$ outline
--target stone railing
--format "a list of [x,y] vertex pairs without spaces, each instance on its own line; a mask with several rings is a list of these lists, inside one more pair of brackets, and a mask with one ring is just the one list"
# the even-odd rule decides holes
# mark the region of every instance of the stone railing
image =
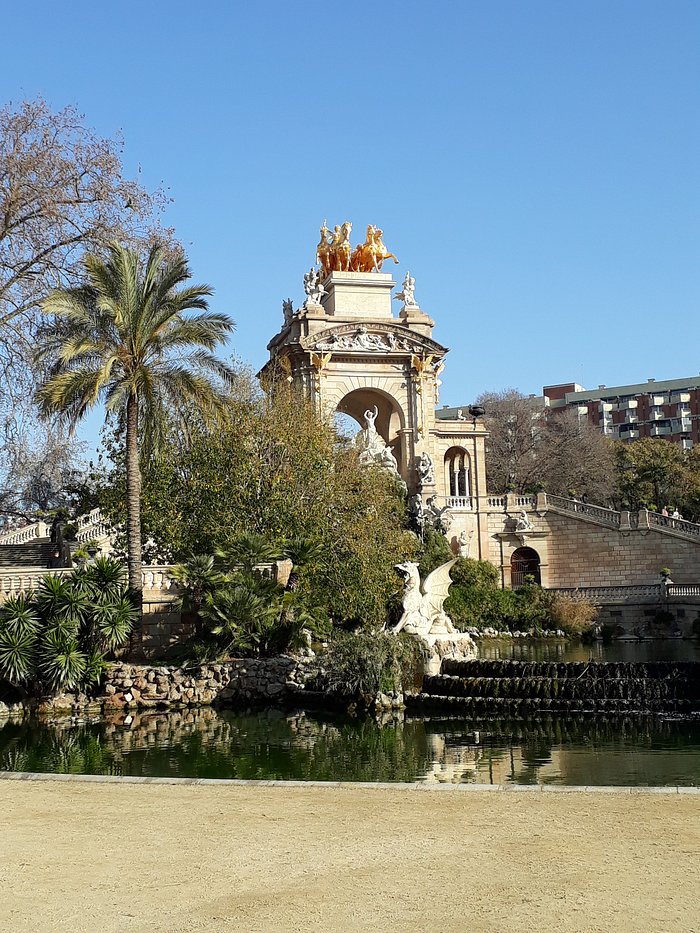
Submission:
[[0,534],[0,545],[19,545],[29,543],[38,538],[44,538],[49,537],[50,532],[48,526],[45,522],[41,521],[16,529]]
[[700,525],[681,519],[672,518],[671,516],[665,516],[655,512],[647,511],[646,516],[649,526],[660,528],[685,535],[689,535],[693,537],[700,538]]
[[[73,568],[14,567],[0,567],[0,603],[9,596],[31,591],[37,587],[41,579],[47,575],[61,575],[70,574]],[[142,569],[142,585],[146,600],[165,601],[175,598],[178,594],[178,586],[169,575],[171,565],[144,565]],[[275,576],[284,585],[292,565],[287,561],[281,561],[277,563],[268,562],[257,565],[256,570],[267,576]]]
[[480,500],[482,507],[491,511],[496,510],[500,511],[527,510],[532,510],[536,508],[537,504],[537,496],[533,495],[525,495],[513,493],[509,493],[501,496],[486,496]]
[[449,509],[460,511],[472,510],[471,498],[464,496],[449,496],[444,498]]
[[[76,519],[77,530],[75,539],[80,543],[85,543],[91,540],[101,541],[111,538],[114,532],[114,528],[103,516],[100,509],[96,508]],[[0,534],[0,545],[18,545],[30,543],[37,538],[48,538],[51,533],[50,526],[42,520],[23,527]]]
[[96,508],[82,515],[77,518],[76,523],[79,529],[89,525],[100,524],[103,520],[101,510],[100,508]]
[[567,588],[554,588],[547,590],[574,600],[585,600],[595,604],[638,603],[655,603],[662,599],[662,584],[641,584],[625,586],[610,586]]
[[619,527],[621,522],[621,513],[614,510],[586,503],[576,500],[547,494],[545,498],[547,507],[564,512],[572,513],[589,518],[595,522],[613,527]]
[[670,583],[666,585],[666,593],[669,598],[700,597],[700,584],[676,584]]
[[586,600],[598,605],[632,603],[658,603],[664,601],[679,601],[700,599],[700,584],[686,584],[660,583],[658,584],[641,584],[622,586],[581,587],[577,588],[552,588],[548,591],[576,600]]
[[85,525],[76,532],[76,541],[82,544],[92,540],[101,541],[111,538],[114,532],[113,526],[105,521],[93,524]]
[[[39,583],[46,575],[59,576],[70,574],[74,568],[15,567],[0,567],[0,602],[12,595],[17,595],[36,589]],[[144,591],[148,593],[154,592],[175,594],[176,586],[168,575],[169,567],[165,566],[144,566],[142,570],[142,579]]]
[[46,575],[59,576],[71,573],[71,568],[21,567],[0,567],[0,603],[10,596],[15,596],[36,589],[41,579]]

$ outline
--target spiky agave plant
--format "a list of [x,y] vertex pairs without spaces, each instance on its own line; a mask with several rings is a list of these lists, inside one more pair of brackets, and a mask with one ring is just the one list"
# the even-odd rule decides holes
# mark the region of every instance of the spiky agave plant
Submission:
[[0,609],[0,676],[16,686],[30,681],[34,673],[37,638],[40,627],[40,618],[33,604],[31,592],[8,597]]

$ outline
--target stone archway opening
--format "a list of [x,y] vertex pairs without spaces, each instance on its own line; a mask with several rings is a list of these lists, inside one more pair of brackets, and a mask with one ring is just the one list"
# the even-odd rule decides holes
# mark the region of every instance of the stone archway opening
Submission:
[[451,498],[469,501],[470,497],[470,460],[469,455],[463,447],[453,446],[446,451],[444,458],[445,484],[446,495]]
[[511,554],[511,587],[515,589],[530,583],[541,584],[540,558],[538,552],[530,547],[519,547]]
[[355,421],[359,429],[365,429],[364,411],[376,409],[378,413],[375,424],[377,432],[391,449],[397,462],[400,475],[404,476],[404,469],[401,439],[401,432],[404,426],[404,417],[400,407],[394,398],[381,390],[371,387],[364,387],[352,391],[345,395],[337,405],[335,422],[341,429],[344,436],[348,434],[348,416]]

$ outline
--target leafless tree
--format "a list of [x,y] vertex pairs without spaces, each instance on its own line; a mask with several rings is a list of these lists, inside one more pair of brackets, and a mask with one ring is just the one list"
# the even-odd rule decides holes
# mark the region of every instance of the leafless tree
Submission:
[[613,446],[594,426],[571,410],[556,411],[545,407],[539,399],[525,396],[513,388],[497,392],[483,393],[476,401],[486,409],[485,420],[489,433],[486,461],[489,488],[496,491],[530,492],[540,487],[554,494],[587,496],[592,501],[606,503],[614,494],[616,481]]
[[121,158],[122,138],[102,138],[85,124],[82,116],[71,105],[55,113],[42,98],[0,109],[0,366],[3,370],[5,391],[24,388],[28,362],[33,348],[33,337],[39,317],[38,301],[53,288],[64,288],[78,283],[81,259],[87,250],[100,252],[111,239],[127,244],[135,240],[171,239],[171,231],[161,229],[154,220],[167,201],[162,191],[148,193],[137,180],[125,180]]
[[[42,98],[0,108],[0,510],[16,498],[19,460],[28,452],[35,456],[48,445],[55,446],[53,433],[37,426],[32,408],[33,390],[37,381],[32,362],[40,320],[38,301],[54,289],[76,285],[82,274],[81,260],[87,251],[100,253],[113,238],[128,246],[156,240],[172,244],[172,231],[160,227],[157,218],[168,200],[161,189],[150,194],[138,181],[125,178],[121,157],[122,141],[119,135],[106,139],[90,128],[72,105],[55,112]],[[65,437],[58,446],[65,453]]]
[[83,484],[84,465],[79,458],[82,445],[78,444],[63,431],[50,425],[44,425],[31,432],[16,429],[13,422],[13,427],[6,441],[0,488],[0,515],[4,516],[4,522],[11,525],[16,520],[47,516],[51,511],[61,507],[70,508],[78,488]]

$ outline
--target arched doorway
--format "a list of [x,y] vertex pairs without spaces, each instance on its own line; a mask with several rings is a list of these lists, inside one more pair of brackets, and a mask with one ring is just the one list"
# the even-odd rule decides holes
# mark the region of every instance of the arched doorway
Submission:
[[403,458],[401,446],[401,432],[404,426],[403,412],[395,399],[387,393],[372,387],[363,387],[350,392],[343,397],[338,404],[336,410],[340,415],[350,416],[357,424],[359,429],[364,429],[366,425],[363,412],[377,408],[378,413],[375,424],[377,432],[391,449],[397,462],[399,473],[404,476]]
[[533,548],[527,547],[520,547],[515,550],[511,556],[511,587],[514,589],[529,583],[541,584],[540,562],[540,558],[537,552]]

